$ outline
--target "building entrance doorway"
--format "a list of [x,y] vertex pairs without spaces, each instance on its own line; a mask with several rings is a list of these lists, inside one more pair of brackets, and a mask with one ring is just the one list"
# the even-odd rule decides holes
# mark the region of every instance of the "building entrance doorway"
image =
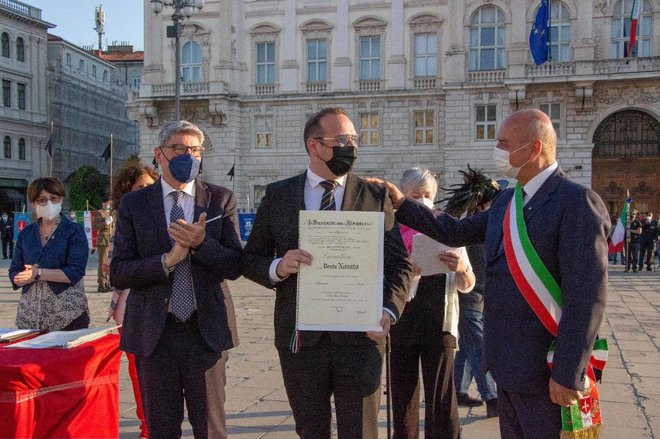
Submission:
[[635,110],[625,110],[610,115],[597,128],[593,137],[594,148],[592,154],[592,188],[601,196],[607,207],[614,222],[619,215],[628,191],[633,199],[632,208],[641,212],[652,211],[656,217],[660,212],[660,122],[646,112]]

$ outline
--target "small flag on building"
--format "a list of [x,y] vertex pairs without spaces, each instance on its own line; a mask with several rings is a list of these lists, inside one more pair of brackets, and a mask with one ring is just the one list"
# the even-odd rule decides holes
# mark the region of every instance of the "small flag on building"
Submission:
[[235,162],[234,164],[227,174],[229,177],[230,175],[230,181],[233,180],[233,179],[235,175]]
[[641,0],[633,0],[631,11],[630,24],[630,38],[628,46],[626,52],[625,57],[631,57],[635,55],[634,49],[636,42],[636,37],[637,29],[641,11]]
[[106,162],[110,159],[111,155],[111,143],[108,143],[107,147],[101,155],[100,157],[104,159]]
[[535,64],[539,65],[545,63],[548,59],[548,48],[549,15],[550,11],[549,0],[542,0],[536,15],[534,23],[530,32],[529,39],[530,50]]
[[49,137],[45,145],[45,150],[49,155],[52,159],[53,154],[52,153],[52,139],[53,138]]

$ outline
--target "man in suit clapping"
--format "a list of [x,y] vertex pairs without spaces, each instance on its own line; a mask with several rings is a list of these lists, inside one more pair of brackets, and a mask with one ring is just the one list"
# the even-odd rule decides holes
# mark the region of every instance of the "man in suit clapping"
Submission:
[[[188,416],[195,438],[226,437],[226,428],[220,415],[224,402],[224,364],[221,360],[222,351],[233,347],[221,285],[224,279],[234,280],[240,275],[239,264],[242,248],[236,232],[236,198],[230,190],[203,182],[199,177],[203,152],[204,135],[198,127],[188,121],[175,121],[163,127],[154,150],[155,160],[162,170],[162,177],[154,184],[127,194],[122,198],[118,212],[113,257],[110,268],[112,285],[116,288],[132,290],[127,299],[120,348],[135,355],[136,363],[148,428],[151,438],[180,438],[184,399],[188,410]],[[206,224],[207,215],[218,220]]]

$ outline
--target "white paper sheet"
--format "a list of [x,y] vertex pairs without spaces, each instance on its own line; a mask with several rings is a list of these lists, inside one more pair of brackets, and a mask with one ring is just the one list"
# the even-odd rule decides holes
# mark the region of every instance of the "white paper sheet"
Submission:
[[417,234],[413,236],[413,240],[411,260],[416,265],[422,270],[420,275],[426,276],[443,273],[448,273],[451,271],[445,263],[441,262],[438,256],[447,251],[457,251],[457,248],[449,247],[434,240],[423,234]]

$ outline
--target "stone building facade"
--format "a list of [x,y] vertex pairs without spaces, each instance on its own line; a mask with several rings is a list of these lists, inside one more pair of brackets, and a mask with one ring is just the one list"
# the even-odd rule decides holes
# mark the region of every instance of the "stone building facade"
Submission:
[[[491,156],[497,130],[506,116],[517,109],[539,108],[551,115],[558,133],[559,164],[574,179],[599,191],[615,217],[629,188],[639,208],[660,211],[660,1],[643,0],[636,47],[627,58],[631,0],[552,1],[551,61],[538,66],[531,61],[528,38],[540,0],[390,0],[206,0],[204,8],[184,23],[182,35],[182,117],[200,125],[213,148],[205,155],[204,172],[207,180],[235,189],[241,208],[257,206],[265,184],[304,171],[307,160],[301,132],[307,117],[324,106],[342,106],[350,113],[362,140],[356,172],[398,181],[406,167],[425,166],[436,172],[441,187],[454,184],[469,163],[495,175]],[[160,126],[173,118],[174,72],[173,40],[166,37],[165,27],[171,24],[171,9],[156,16],[145,3],[145,66],[139,95],[130,104],[131,114],[140,121],[140,157],[150,162]],[[226,175],[235,162],[235,180]]]
[[26,201],[25,196],[27,187],[30,181],[46,172],[47,161],[44,149],[48,135],[48,118],[46,73],[47,63],[47,32],[53,25],[41,19],[41,10],[17,1],[7,0],[0,3],[0,79],[2,83],[2,102],[0,102],[0,211],[20,211]]
[[118,69],[115,65],[55,35],[48,34],[48,70],[49,112],[50,120],[53,124],[52,142],[53,154],[53,175],[65,181],[80,167],[86,165],[95,167],[103,174],[109,174],[110,162],[101,157],[110,142],[111,133],[113,140],[113,165],[115,169],[131,156],[137,153],[138,129],[137,123],[127,117],[126,103],[128,91],[125,86],[120,86],[115,83]]

